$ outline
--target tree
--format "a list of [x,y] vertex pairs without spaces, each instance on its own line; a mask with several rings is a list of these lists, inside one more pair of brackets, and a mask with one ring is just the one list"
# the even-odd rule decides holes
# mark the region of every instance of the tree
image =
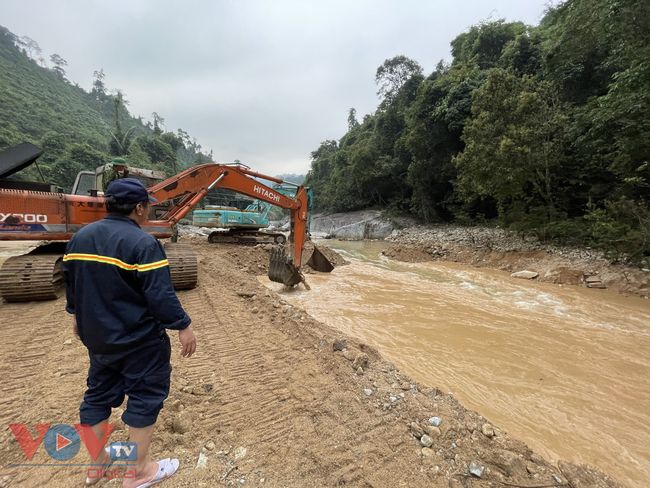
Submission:
[[[177,164],[178,160],[175,152],[170,145],[165,142],[162,138],[154,138],[147,136],[139,136],[133,144],[138,146],[150,159],[155,168],[164,171],[168,174],[176,174],[178,170]],[[169,135],[173,137],[173,133]]]
[[154,112],[153,111],[152,116],[154,120],[154,133],[157,137],[158,136],[162,135],[163,132],[165,119],[161,117],[156,113],[158,112]]
[[43,149],[44,153],[39,160],[46,168],[53,163],[66,152],[65,151],[70,142],[67,135],[51,131],[44,134],[39,142],[39,146]]
[[114,156],[125,156],[129,154],[129,147],[131,146],[132,140],[131,135],[135,128],[136,127],[132,127],[125,132],[123,131],[120,119],[120,110],[127,101],[125,99],[122,91],[118,89],[116,94],[113,98],[115,130],[110,132],[112,138],[109,143],[109,152]]
[[396,95],[409,78],[415,74],[422,74],[422,67],[415,61],[403,55],[400,55],[393,58],[385,60],[383,64],[376,70],[375,83],[379,86],[378,97],[389,100]]
[[[621,197],[650,199],[650,62],[650,11],[645,3],[628,0],[575,0],[569,4],[563,4],[555,13],[554,35],[547,43],[546,57],[550,78],[562,87],[564,96],[573,103],[578,103],[575,131],[576,156],[585,168],[600,167],[600,180],[607,179],[613,183],[616,200]],[[600,195],[599,205],[607,195]]]
[[184,148],[189,149],[191,146],[191,138],[188,133],[180,128],[178,128],[177,131],[177,136],[180,141],[181,141]]
[[568,101],[581,104],[586,102],[590,96],[601,96],[605,95],[615,73],[623,71],[636,62],[642,63],[647,62],[650,43],[650,11],[646,2],[634,0],[572,0],[563,4],[547,14],[549,30],[552,34],[546,42],[546,65],[549,77],[563,88],[563,93]]
[[417,98],[410,108],[408,132],[405,136],[405,145],[413,156],[409,164],[406,180],[413,190],[409,209],[427,221],[449,220],[453,217],[451,207],[454,203],[458,206],[453,184],[457,175],[457,171],[451,159],[465,147],[460,137],[467,120],[471,115],[472,93],[485,82],[485,75],[474,66],[464,66],[457,63],[452,69],[442,64],[429,78],[418,91]]
[[313,189],[318,207],[324,209],[330,206],[329,197],[332,173],[334,163],[333,158],[339,149],[337,141],[333,140],[328,140],[321,143],[319,148],[310,154],[311,163],[311,167],[306,177],[305,184]]
[[526,74],[532,76],[536,76],[542,72],[542,67],[543,55],[541,47],[541,36],[537,30],[532,35],[526,34],[518,35],[514,40],[507,43],[504,47],[498,65],[505,69],[512,68],[522,75]]
[[555,218],[554,185],[563,154],[568,119],[554,87],[549,82],[537,82],[528,75],[520,78],[517,74],[494,68],[490,73],[486,83],[474,93],[472,111],[473,119],[465,126],[463,137],[466,147],[454,160],[459,172],[459,183],[466,196],[474,194],[494,197],[502,206],[517,199],[524,199],[533,203],[540,200],[546,205],[549,219]]
[[348,120],[348,130],[352,130],[355,127],[359,126],[359,124],[356,118],[356,110],[355,108],[351,108],[349,109]]
[[118,99],[120,103],[120,105],[125,107],[129,105],[130,105],[130,103],[126,98],[124,93],[122,89],[116,88],[118,89],[113,89],[112,88],[111,93],[113,97]]
[[471,27],[469,31],[458,36],[451,42],[452,52],[455,64],[460,62],[465,64],[476,63],[482,69],[489,69],[495,67],[501,57],[504,47],[518,36],[525,33],[527,29],[526,25],[521,22],[509,23],[503,19],[496,21],[479,24]]
[[65,80],[67,74],[64,67],[68,65],[67,61],[64,60],[59,54],[54,54],[50,56],[51,62],[55,65],[52,69],[52,71]]
[[182,139],[178,138],[176,135],[171,132],[166,132],[160,136],[162,141],[172,148],[172,149],[176,154],[180,150],[185,148]]
[[105,78],[105,74],[103,68],[98,71],[94,71],[93,76],[94,80],[92,84],[93,87],[91,93],[95,93],[98,99],[104,98],[106,94],[106,87],[104,82]]
[[86,170],[92,170],[106,163],[104,154],[95,150],[87,144],[82,144],[74,143],[67,146],[63,154],[51,165],[50,174],[52,179],[67,192],[71,191],[76,177],[79,171]]
[[21,52],[25,54],[27,53],[26,46],[24,41],[22,37],[18,37],[12,33],[10,34],[15,45],[18,49]]
[[650,201],[650,63],[636,63],[629,68],[613,76],[613,81],[607,94],[601,97],[590,99],[586,105],[577,110],[577,128],[580,134],[575,143],[579,156],[585,160],[585,165],[597,165],[606,169],[617,183],[617,196],[623,195],[635,199],[641,197]]
[[38,55],[40,57],[42,53],[42,49],[40,47],[37,42],[27,36],[20,37],[21,45],[25,50],[28,56],[32,59],[35,59]]

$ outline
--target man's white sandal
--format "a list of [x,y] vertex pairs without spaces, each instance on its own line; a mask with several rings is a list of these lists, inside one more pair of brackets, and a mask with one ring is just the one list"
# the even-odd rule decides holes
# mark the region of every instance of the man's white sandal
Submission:
[[165,480],[175,473],[179,467],[179,463],[178,459],[174,459],[166,458],[158,462],[158,471],[150,481],[143,484],[137,486],[136,488],[147,488],[153,485]]

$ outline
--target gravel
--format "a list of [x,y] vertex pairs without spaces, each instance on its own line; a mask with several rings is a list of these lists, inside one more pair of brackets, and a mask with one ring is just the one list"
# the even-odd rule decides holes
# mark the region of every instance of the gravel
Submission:
[[493,437],[495,433],[493,428],[489,423],[488,425],[487,423],[482,425],[481,430],[483,434],[487,437]]
[[207,468],[208,457],[203,453],[200,453],[198,459],[196,467],[196,469],[203,469]]
[[[522,235],[518,233],[497,228],[475,227],[463,227],[451,225],[439,225],[432,227],[416,227],[404,229],[394,233],[384,240],[398,244],[430,245],[432,254],[444,253],[444,243],[457,244],[475,249],[499,252],[543,250],[551,254],[557,254],[570,259],[604,259],[602,252],[588,249],[567,248],[559,247],[549,244],[542,243],[533,235]],[[434,243],[443,244],[442,248],[434,247]]]
[[418,423],[414,422],[412,422],[410,426],[410,430],[413,435],[418,438],[421,438],[424,434],[424,432],[422,428]]
[[471,462],[469,466],[469,473],[479,478],[481,478],[485,468],[476,462]]
[[429,448],[433,445],[434,441],[432,438],[425,434],[421,437],[420,442],[423,447],[425,447]]

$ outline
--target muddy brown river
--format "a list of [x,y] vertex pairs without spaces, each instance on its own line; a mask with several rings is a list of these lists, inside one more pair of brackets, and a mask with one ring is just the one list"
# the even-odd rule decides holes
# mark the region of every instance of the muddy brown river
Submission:
[[323,241],[353,263],[328,274],[308,275],[311,292],[300,288],[289,292],[274,282],[267,285],[321,321],[378,348],[384,356],[416,380],[454,394],[463,405],[478,412],[550,460],[562,459],[595,465],[631,488],[650,487],[650,300],[624,297],[608,291],[524,281],[497,270],[477,269],[453,263],[406,264],[384,259],[380,253],[388,244],[378,243]]

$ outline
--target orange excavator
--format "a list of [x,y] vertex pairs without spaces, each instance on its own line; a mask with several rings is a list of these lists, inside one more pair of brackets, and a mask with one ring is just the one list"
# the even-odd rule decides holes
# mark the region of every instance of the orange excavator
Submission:
[[[6,301],[26,301],[52,299],[61,295],[64,289],[61,270],[61,263],[66,241],[81,227],[101,219],[106,215],[103,196],[99,195],[97,190],[90,190],[88,196],[58,193],[56,186],[39,183],[0,179],[0,236],[0,240],[29,240],[52,241],[33,250],[27,254],[7,259],[0,269],[0,294]],[[292,286],[305,281],[300,269],[302,255],[307,237],[308,204],[306,188],[297,185],[295,195],[290,197],[280,193],[254,179],[261,178],[283,184],[281,179],[257,173],[240,164],[225,164],[207,163],[190,168],[149,188],[149,194],[160,202],[151,206],[148,221],[142,226],[143,230],[158,238],[172,238],[175,225],[189,212],[215,187],[227,189],[290,210],[291,222],[288,250],[273,248],[269,269],[269,279]],[[198,273],[197,258],[189,245],[169,242],[164,246],[169,260],[173,284],[177,290],[196,287]],[[0,178],[3,164],[13,172],[35,162],[42,152],[35,152],[36,146],[30,145],[20,150],[0,153]],[[320,267],[318,263],[314,266],[328,272],[332,266],[327,262]],[[322,253],[315,251],[317,263],[323,259]]]

